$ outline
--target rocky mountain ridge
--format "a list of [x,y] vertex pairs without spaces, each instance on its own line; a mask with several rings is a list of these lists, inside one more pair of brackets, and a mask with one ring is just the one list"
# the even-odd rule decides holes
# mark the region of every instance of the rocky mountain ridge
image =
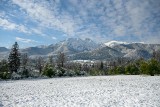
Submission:
[[[83,40],[79,38],[70,38],[68,39],[67,39],[58,43],[49,45],[50,46],[45,46],[29,47],[24,49],[20,49],[21,54],[22,53],[26,53],[32,58],[39,56],[47,57],[51,55],[55,56],[60,52],[62,52],[69,56],[69,59],[74,60],[103,60],[111,58],[123,57],[128,58],[143,58],[147,59],[151,58],[153,51],[157,51],[160,50],[160,44],[153,44],[135,43],[118,42],[116,41],[108,43],[103,44],[99,44],[95,42],[88,38]],[[10,51],[11,50],[4,47],[0,47],[0,59],[6,59],[9,54]]]

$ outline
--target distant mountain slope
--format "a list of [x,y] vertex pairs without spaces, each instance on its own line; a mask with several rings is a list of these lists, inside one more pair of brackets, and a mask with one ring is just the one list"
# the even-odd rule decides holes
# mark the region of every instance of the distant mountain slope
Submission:
[[160,50],[160,44],[147,44],[137,43],[134,43],[130,44],[123,44],[112,47],[112,48],[125,54],[124,57],[137,58],[143,58],[147,59],[151,58],[153,51],[157,51]]
[[148,59],[152,57],[152,56],[148,51],[144,50],[135,50],[137,49],[133,50],[124,55],[124,57],[135,58],[133,59],[142,58]]
[[114,49],[122,52],[123,53],[127,53],[134,50],[144,50],[150,53],[151,55],[154,49],[156,51],[160,49],[160,44],[147,44],[137,43],[133,43],[131,44],[121,44],[111,47]]
[[116,50],[106,46],[107,47],[103,47],[92,51],[79,53],[72,56],[71,55],[71,59],[76,60],[78,59],[83,60],[89,60],[87,59],[91,60],[95,59],[96,60],[102,60],[115,57],[123,57],[123,54],[120,52]]
[[8,55],[10,50],[4,47],[0,47],[0,60],[5,59],[9,58],[8,57]]
[[143,58],[148,59],[152,57],[153,50],[158,51],[156,50],[160,50],[160,44],[150,44],[136,43],[132,43],[130,44],[120,44],[112,45],[112,47],[107,47],[109,46],[99,48],[99,49],[88,52],[84,52],[76,54],[72,56],[72,59],[84,59],[82,60],[91,59],[104,59],[120,57],[125,57],[137,59],[138,58]]
[[[81,59],[85,60],[92,59],[100,60],[119,57],[139,58],[144,57],[142,58],[149,59],[152,55],[153,51],[156,50],[154,51],[160,50],[160,44],[150,44],[138,43],[134,43],[118,42],[114,41],[110,42],[109,43],[113,44],[108,46],[96,43],[93,41],[89,39],[84,39],[84,40],[77,38],[70,38],[68,39],[67,39],[58,43],[49,45],[50,46],[43,46],[31,47],[23,49],[20,50],[21,53],[28,53],[28,55],[32,58],[34,58],[38,56],[48,57],[50,55],[56,56],[59,52],[62,52],[69,56],[70,59],[76,60]],[[0,60],[5,58],[6,59],[8,58],[9,52],[10,50],[4,47],[0,47]]]
[[99,48],[100,45],[89,39],[81,40],[83,39],[77,38],[68,38],[70,39],[66,39],[66,40],[59,43],[54,46],[52,47],[54,47],[54,51],[56,51],[53,53],[62,52],[70,54],[76,54],[74,53],[89,51]]
[[4,47],[0,47],[0,52],[5,52],[10,50]]
[[38,47],[31,47],[20,50],[22,54],[23,53],[27,53],[29,55],[46,55],[51,52],[55,50],[51,47],[47,46],[46,47],[42,47],[36,46]]
[[89,39],[81,40],[83,39],[77,38],[71,38],[67,39],[58,43],[49,45],[50,46],[43,46],[31,47],[21,50],[22,53],[29,53],[27,54],[33,58],[40,55],[43,56],[55,55],[59,53],[60,52],[62,52],[68,55],[73,54],[79,53],[80,52],[84,52],[91,51],[100,47],[100,44],[98,44],[93,41]]

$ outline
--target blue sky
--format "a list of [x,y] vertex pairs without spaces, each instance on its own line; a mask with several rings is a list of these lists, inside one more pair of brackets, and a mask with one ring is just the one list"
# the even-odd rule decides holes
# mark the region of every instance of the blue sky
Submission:
[[22,48],[30,46],[43,45],[47,45],[55,43],[63,40],[67,38],[77,37],[82,38],[89,38],[95,41],[100,42],[105,42],[113,40],[132,42],[156,43],[160,43],[160,0],[0,0],[0,46],[10,47],[16,40]]

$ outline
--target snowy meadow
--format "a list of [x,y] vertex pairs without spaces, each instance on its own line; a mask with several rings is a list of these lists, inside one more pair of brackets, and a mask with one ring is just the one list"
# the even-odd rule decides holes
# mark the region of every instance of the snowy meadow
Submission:
[[0,81],[0,107],[160,107],[160,76],[132,76],[134,75],[127,76],[123,76],[101,76],[83,77],[61,78],[41,79],[27,80],[5,81]]

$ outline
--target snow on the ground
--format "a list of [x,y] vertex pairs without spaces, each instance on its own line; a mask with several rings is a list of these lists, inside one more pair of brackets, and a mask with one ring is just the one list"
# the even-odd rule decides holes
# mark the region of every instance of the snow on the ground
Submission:
[[63,78],[42,79],[32,80],[27,80],[7,81],[0,81],[0,106],[5,107],[160,107],[160,76],[98,76],[94,77],[85,77]]
[[109,47],[111,47],[121,44],[128,44],[130,43],[119,41],[110,41],[106,43],[104,43],[104,44]]

